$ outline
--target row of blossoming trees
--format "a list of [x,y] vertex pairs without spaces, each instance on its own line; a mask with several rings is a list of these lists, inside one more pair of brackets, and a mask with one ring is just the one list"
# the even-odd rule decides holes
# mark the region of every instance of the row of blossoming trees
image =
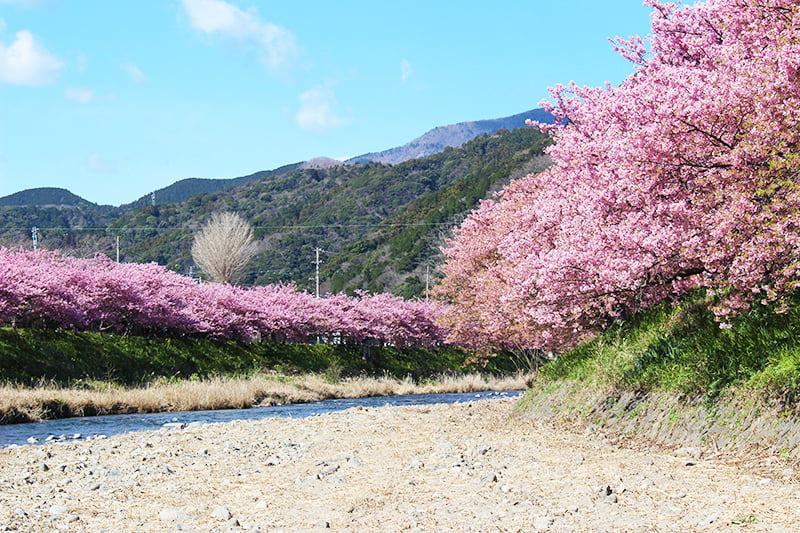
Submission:
[[435,321],[442,307],[434,302],[408,301],[385,294],[318,298],[285,285],[246,288],[217,283],[201,284],[156,264],[119,264],[102,255],[92,259],[77,259],[46,251],[35,252],[0,248],[0,325],[172,336],[202,336],[220,339],[249,341],[266,340],[285,342],[323,341],[350,343],[370,341],[396,345],[435,345],[442,342],[445,332]]
[[521,348],[562,351],[591,336],[616,319],[697,288],[706,288],[716,299],[713,309],[723,327],[728,327],[733,316],[755,305],[772,305],[778,312],[785,310],[784,295],[798,285],[800,250],[800,6],[796,0],[708,0],[689,7],[652,1],[652,35],[647,39],[613,40],[617,50],[634,63],[636,71],[619,86],[598,88],[559,86],[551,90],[554,104],[545,103],[561,122],[549,130],[556,141],[550,152],[554,164],[548,171],[513,182],[494,201],[487,201],[463,223],[447,251],[446,277],[437,292],[455,305],[447,312],[446,323],[452,327],[451,340],[488,350]]

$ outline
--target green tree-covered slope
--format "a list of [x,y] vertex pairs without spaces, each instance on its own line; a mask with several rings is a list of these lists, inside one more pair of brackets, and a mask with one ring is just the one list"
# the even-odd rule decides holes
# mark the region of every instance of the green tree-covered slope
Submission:
[[193,267],[190,250],[194,235],[215,211],[236,211],[253,225],[262,250],[251,263],[243,284],[294,282],[304,289],[314,289],[315,249],[320,248],[322,290],[334,292],[359,290],[392,290],[405,296],[417,296],[424,290],[426,272],[434,273],[442,238],[476,204],[514,176],[541,169],[546,160],[542,151],[549,140],[532,127],[481,136],[459,148],[449,148],[439,154],[394,165],[374,163],[335,166],[327,168],[300,168],[280,173],[271,173],[224,190],[194,195],[184,201],[105,209],[83,206],[68,208],[0,207],[0,227],[17,229],[0,234],[0,246],[30,245],[30,226],[41,226],[40,244],[45,247],[84,257],[101,251],[114,259],[118,248],[121,261],[156,262],[187,274]]

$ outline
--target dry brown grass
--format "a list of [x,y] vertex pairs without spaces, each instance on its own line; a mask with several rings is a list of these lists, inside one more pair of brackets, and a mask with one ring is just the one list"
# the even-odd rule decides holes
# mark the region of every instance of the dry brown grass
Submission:
[[351,378],[331,382],[320,375],[286,376],[262,374],[244,378],[218,377],[195,381],[155,382],[145,387],[124,388],[103,384],[96,384],[88,388],[66,388],[50,383],[43,383],[35,387],[8,385],[0,386],[0,423],[14,423],[86,415],[247,408],[255,406],[318,401],[323,399],[453,392],[476,392],[492,390],[518,390],[526,388],[527,375],[521,374],[498,378],[472,374],[455,376],[445,375],[419,383],[409,378],[401,380],[388,377],[374,378],[369,377]]

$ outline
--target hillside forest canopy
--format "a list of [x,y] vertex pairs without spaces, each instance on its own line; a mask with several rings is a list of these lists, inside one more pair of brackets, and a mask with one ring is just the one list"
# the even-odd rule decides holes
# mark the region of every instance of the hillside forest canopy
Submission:
[[[90,258],[99,253],[128,262],[155,262],[182,274],[196,275],[198,267],[191,254],[194,237],[218,212],[237,212],[252,226],[260,249],[236,283],[260,286],[276,283],[295,283],[299,290],[314,290],[316,248],[322,249],[320,272],[322,293],[390,292],[408,298],[423,296],[428,270],[433,279],[444,237],[486,196],[512,179],[545,168],[549,160],[542,152],[551,139],[534,128],[523,127],[478,137],[457,148],[447,148],[438,154],[393,165],[374,163],[341,165],[324,168],[284,168],[229,180],[212,180],[219,185],[217,191],[196,195],[195,180],[184,180],[157,194],[156,205],[98,206],[85,202],[74,205],[49,205],[61,197],[59,191],[39,191],[41,205],[0,205],[0,246],[31,248],[31,227],[38,227],[39,246],[72,256]],[[181,193],[183,200],[169,201]]]
[[634,71],[620,86],[583,87],[572,84],[555,86],[544,105],[559,119],[555,126],[539,125],[556,143],[548,150],[554,164],[549,170],[511,182],[495,199],[485,201],[467,218],[446,250],[445,279],[436,289],[437,296],[451,304],[443,318],[450,329],[449,340],[488,352],[519,349],[563,352],[617,321],[664,300],[677,300],[690,291],[705,290],[713,299],[712,309],[721,328],[731,327],[737,315],[761,305],[780,313],[786,311],[786,295],[798,286],[800,247],[800,152],[800,5],[794,0],[710,0],[689,6],[647,0],[653,11],[650,38],[614,39],[614,47],[633,64]]

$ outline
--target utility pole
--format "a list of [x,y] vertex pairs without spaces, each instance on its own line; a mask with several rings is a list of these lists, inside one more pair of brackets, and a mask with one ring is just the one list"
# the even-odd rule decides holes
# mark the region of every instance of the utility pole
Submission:
[[320,278],[319,274],[320,258],[320,251],[325,251],[318,247],[316,247],[315,250],[315,261],[314,261],[316,269],[315,281],[316,283],[316,289],[315,294],[318,299],[320,295]]
[[425,297],[426,301],[427,301],[429,297],[428,295],[429,291],[430,279],[430,266],[426,264],[426,272],[425,293]]
[[120,261],[120,238],[118,234],[116,237],[116,262],[119,263]]
[[151,195],[151,205],[154,206],[156,205],[156,196],[155,192],[152,192]]
[[33,250],[37,250],[38,248],[38,231],[39,231],[38,227],[34,226],[32,228],[32,232]]

